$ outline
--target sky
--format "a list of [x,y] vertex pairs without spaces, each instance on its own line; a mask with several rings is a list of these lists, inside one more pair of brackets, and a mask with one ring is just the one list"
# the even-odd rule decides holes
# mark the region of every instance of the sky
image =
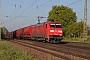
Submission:
[[[2,26],[6,27],[8,30],[9,31],[11,31],[21,28],[31,25],[36,24],[38,22],[38,18],[37,17],[39,16],[48,17],[48,13],[52,8],[53,5],[62,6],[60,5],[68,6],[68,7],[73,9],[74,13],[75,11],[78,18],[77,17],[77,21],[80,21],[84,19],[84,1],[86,0],[2,0],[1,3],[2,17]],[[88,0],[88,22],[87,22],[90,27],[90,0]],[[47,19],[48,18],[44,18],[39,22],[45,22]]]

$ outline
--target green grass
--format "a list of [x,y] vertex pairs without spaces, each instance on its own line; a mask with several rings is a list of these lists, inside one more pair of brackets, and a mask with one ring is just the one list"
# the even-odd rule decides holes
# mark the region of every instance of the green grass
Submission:
[[37,60],[39,59],[35,59],[32,55],[28,54],[24,51],[22,51],[11,45],[3,41],[0,41],[0,60]]
[[89,38],[86,40],[85,41],[81,38],[64,38],[63,42],[64,41],[71,42],[81,42],[86,43],[90,43],[90,38]]

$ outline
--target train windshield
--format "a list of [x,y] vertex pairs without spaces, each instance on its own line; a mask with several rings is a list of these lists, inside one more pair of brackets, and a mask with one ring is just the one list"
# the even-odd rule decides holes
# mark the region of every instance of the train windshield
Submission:
[[50,28],[62,28],[61,24],[50,24]]

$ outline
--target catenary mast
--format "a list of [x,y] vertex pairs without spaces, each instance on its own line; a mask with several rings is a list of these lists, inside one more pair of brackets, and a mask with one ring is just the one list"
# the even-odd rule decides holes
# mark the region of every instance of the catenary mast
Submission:
[[0,1],[0,41],[1,39],[1,29],[2,25],[1,16],[1,0]]
[[87,0],[85,0],[84,9],[84,24],[83,33],[84,41],[87,40],[87,32],[88,34],[87,25]]

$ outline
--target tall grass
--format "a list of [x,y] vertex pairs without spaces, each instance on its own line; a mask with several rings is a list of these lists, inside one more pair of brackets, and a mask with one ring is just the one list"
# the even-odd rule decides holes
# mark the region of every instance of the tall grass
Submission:
[[25,52],[18,49],[7,43],[2,41],[0,41],[0,60],[38,60],[36,59],[31,55],[30,55]]

